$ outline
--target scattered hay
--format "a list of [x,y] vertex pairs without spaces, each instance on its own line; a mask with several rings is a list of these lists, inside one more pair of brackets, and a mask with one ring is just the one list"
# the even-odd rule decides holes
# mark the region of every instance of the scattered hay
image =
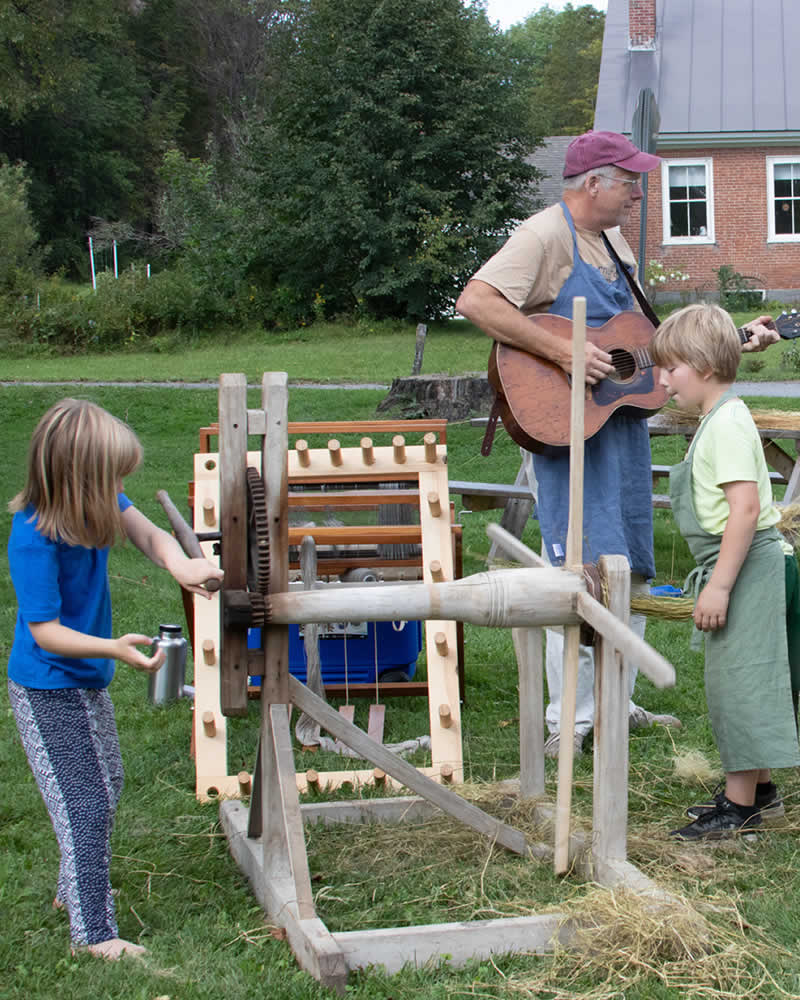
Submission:
[[763,409],[751,409],[751,414],[757,427],[775,429],[796,430],[800,425],[800,414],[792,410]]
[[719,781],[721,776],[718,768],[713,767],[704,754],[697,750],[683,750],[676,753],[673,759],[673,764],[675,776],[686,783],[701,784],[706,788]]
[[709,908],[709,918],[699,912],[687,898],[676,896],[671,901],[655,900],[628,890],[593,887],[579,899],[567,901],[561,908],[577,931],[572,950],[561,950],[537,964],[535,970],[504,977],[500,993],[495,985],[475,981],[468,993],[458,988],[450,994],[477,997],[513,996],[552,1000],[620,1000],[636,987],[645,995],[647,981],[656,981],[680,995],[720,1000],[735,998],[774,996],[796,1000],[800,995],[786,991],[765,967],[767,957],[774,959],[777,948],[748,926],[730,898],[719,896]]
[[800,541],[800,503],[796,502],[779,508],[781,514],[780,519],[776,526],[778,531],[782,534],[793,547],[798,548]]

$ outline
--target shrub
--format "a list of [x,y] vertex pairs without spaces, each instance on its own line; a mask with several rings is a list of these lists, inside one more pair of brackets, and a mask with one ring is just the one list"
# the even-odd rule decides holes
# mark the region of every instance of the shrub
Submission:
[[752,288],[754,279],[744,276],[727,265],[723,265],[716,270],[719,293],[720,305],[730,312],[750,311],[759,308],[762,303],[762,291]]

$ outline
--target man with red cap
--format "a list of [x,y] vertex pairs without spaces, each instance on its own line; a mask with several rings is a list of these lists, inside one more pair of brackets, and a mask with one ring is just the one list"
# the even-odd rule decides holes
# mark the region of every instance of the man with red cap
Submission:
[[[571,318],[573,297],[586,297],[588,326],[600,326],[620,312],[638,308],[621,264],[633,274],[636,258],[619,230],[643,196],[639,175],[658,166],[661,158],[641,151],[621,133],[591,130],[572,141],[566,151],[562,201],[527,219],[514,231],[501,249],[472,277],[456,303],[456,309],[494,339],[545,358],[571,371],[571,343],[536,325],[536,314],[549,313]],[[584,562],[596,562],[601,554],[626,555],[632,571],[632,593],[650,593],[646,582],[656,574],[653,548],[651,455],[646,418],[617,410],[600,430],[586,441],[584,483]],[[554,566],[564,563],[569,502],[569,448],[560,448],[532,456],[534,474],[530,478],[535,492],[544,554]],[[563,636],[547,629],[546,668],[550,701],[545,716],[550,733],[544,753],[556,757],[559,749]],[[575,752],[579,752],[594,719],[592,648],[580,647],[575,726]],[[614,371],[611,356],[587,340],[585,352],[586,383],[594,385]],[[674,716],[653,714],[629,701],[630,727],[658,724],[681,726]],[[761,349],[778,336],[758,326],[754,347]],[[645,618],[633,615],[630,624],[643,637]],[[632,695],[637,669],[630,665],[629,690]]]

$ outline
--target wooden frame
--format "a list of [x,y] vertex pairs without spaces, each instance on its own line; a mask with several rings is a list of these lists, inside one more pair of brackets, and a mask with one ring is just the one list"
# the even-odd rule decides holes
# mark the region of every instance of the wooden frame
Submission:
[[[377,421],[355,424],[348,422],[283,423],[282,453],[287,453],[286,482],[280,481],[287,507],[279,516],[287,525],[278,548],[287,579],[271,583],[271,590],[288,590],[288,547],[285,540],[297,545],[303,535],[310,535],[322,545],[344,541],[421,541],[424,580],[453,580],[460,560],[450,516],[445,444],[435,442],[446,437],[445,421]],[[220,387],[220,423],[201,430],[201,448],[207,447],[210,434],[219,433],[220,453],[202,451],[194,457],[194,521],[197,532],[223,527],[223,569],[235,589],[245,589],[246,531],[245,467],[249,465],[261,469],[263,454],[275,455],[277,446],[268,441],[271,426],[268,409],[247,411],[244,376],[222,376]],[[239,795],[252,784],[248,773],[228,774],[226,714],[245,714],[247,688],[232,680],[246,663],[250,674],[262,673],[236,634],[221,637],[219,605],[215,602],[195,602],[193,629],[195,656],[195,706],[193,736],[196,772],[196,796],[202,801]],[[420,525],[398,526],[288,528],[288,491],[288,483],[313,482],[317,483],[403,481],[411,483],[420,509]],[[428,693],[432,765],[422,770],[439,781],[456,782],[463,780],[460,715],[463,687],[463,668],[459,655],[463,625],[452,621],[428,621],[426,631],[427,684],[394,686],[391,693]],[[295,433],[370,430],[424,429],[431,425],[422,445],[408,445],[396,435],[391,446],[338,448],[334,456],[330,449],[288,448],[288,429]],[[315,771],[312,780],[321,787],[336,787],[342,783],[399,785],[375,769]],[[262,453],[247,450],[247,434],[263,437]],[[296,774],[298,789],[308,790],[309,774]],[[372,494],[385,502],[395,497],[392,491]],[[270,562],[275,564],[275,549],[271,545]]]
[[[545,844],[529,843],[521,832],[503,824],[377,744],[292,677],[285,668],[285,622],[339,621],[348,598],[345,591],[288,593],[285,560],[279,558],[271,578],[272,622],[264,663],[260,754],[250,815],[240,801],[223,801],[220,812],[232,853],[246,874],[271,920],[283,927],[299,965],[326,984],[343,994],[349,969],[379,964],[392,973],[407,963],[422,964],[446,953],[455,964],[494,953],[546,952],[571,943],[572,929],[561,914],[332,934],[315,913],[302,826],[304,816],[329,822],[398,819],[440,808],[510,850],[531,858],[552,858],[554,849]],[[576,625],[583,617],[604,635],[597,655],[596,686],[594,835],[590,838],[571,833],[566,843],[568,858],[574,869],[605,885],[624,884],[663,899],[657,887],[625,860],[626,812],[618,806],[626,797],[628,712],[621,655],[637,655],[642,671],[660,685],[674,683],[674,670],[623,624],[628,612],[629,570],[622,557],[603,557],[599,564],[621,622],[589,596],[582,575],[557,569],[507,570],[434,586],[430,564],[426,564],[427,583],[398,586],[391,597],[406,617],[429,617],[432,609],[481,624],[513,627],[520,674],[521,795],[539,795],[544,789],[541,629],[545,624]],[[300,806],[287,715],[290,700],[359,754],[420,797]],[[287,469],[285,439],[286,376],[265,375],[263,391],[268,427],[262,451],[272,550],[286,551]],[[357,587],[349,598],[375,618],[387,617],[385,610],[375,613],[376,591]],[[237,412],[231,401],[240,391],[234,377],[222,376],[219,396],[227,398],[226,412]],[[446,470],[438,452],[419,458],[423,463]],[[434,529],[444,558],[450,547],[441,526]],[[541,803],[536,810],[540,821],[552,820],[552,810]],[[514,538],[527,565],[539,559]],[[420,492],[425,497],[429,483],[420,479]],[[243,425],[242,410],[233,419]],[[200,479],[204,491],[212,479]]]

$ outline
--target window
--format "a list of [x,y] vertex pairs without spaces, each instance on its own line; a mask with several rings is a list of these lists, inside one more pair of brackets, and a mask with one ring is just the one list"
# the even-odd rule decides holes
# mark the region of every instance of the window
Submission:
[[767,157],[767,168],[769,241],[784,242],[800,241],[800,159],[789,157]]
[[715,238],[714,233],[712,159],[691,160],[672,159],[662,162],[663,215],[664,227],[663,243],[670,244],[713,243]]

